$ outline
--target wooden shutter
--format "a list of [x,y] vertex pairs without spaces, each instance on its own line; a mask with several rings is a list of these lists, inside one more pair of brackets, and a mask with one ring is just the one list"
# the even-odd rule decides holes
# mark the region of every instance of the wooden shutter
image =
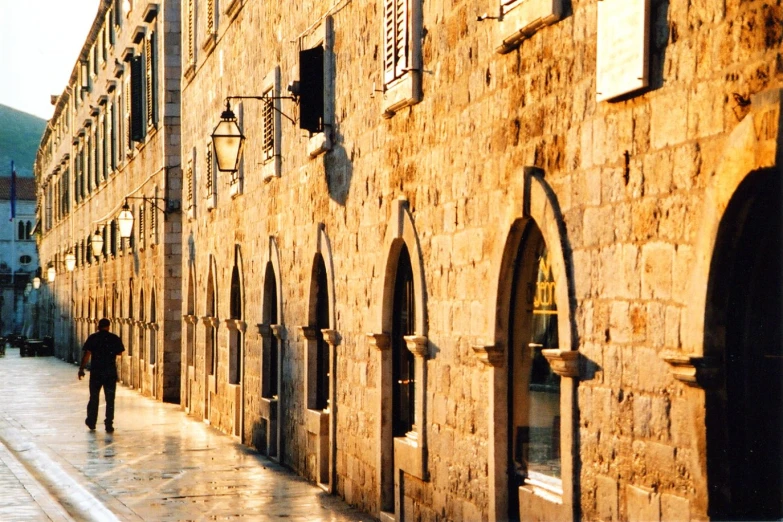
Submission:
[[300,51],[299,55],[301,92],[300,99],[300,128],[305,129],[313,133],[323,131],[324,93],[324,51],[322,45],[311,49]]
[[207,198],[213,196],[215,192],[214,187],[213,158],[213,152],[212,147],[208,147],[205,155],[206,163],[205,179],[206,183],[206,194]]
[[215,4],[215,0],[207,0],[207,35],[213,35],[215,32]]
[[194,0],[187,0],[187,52],[188,64],[192,64],[195,63],[194,47],[195,31],[195,25]]
[[[274,112],[274,100],[265,100],[263,107],[262,115],[263,129],[263,137],[262,148],[264,161],[268,161],[274,157],[275,116]],[[272,97],[275,91],[271,89],[264,94],[265,97]]]
[[131,111],[131,140],[139,142],[144,141],[146,128],[145,122],[144,101],[145,93],[143,64],[141,55],[132,57],[131,64]]
[[384,80],[388,83],[403,75],[409,67],[408,55],[409,51],[409,25],[408,20],[409,0],[384,0]]

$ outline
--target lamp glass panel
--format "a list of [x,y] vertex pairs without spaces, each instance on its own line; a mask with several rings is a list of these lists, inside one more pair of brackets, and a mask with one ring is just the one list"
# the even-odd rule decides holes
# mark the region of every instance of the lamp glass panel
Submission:
[[235,120],[222,120],[216,127],[212,135],[214,148],[218,170],[225,172],[237,172],[243,144],[245,138]]
[[56,273],[56,271],[54,267],[49,267],[47,271],[47,279],[50,283],[55,281]]
[[104,242],[103,237],[97,233],[92,236],[91,241],[91,245],[93,254],[96,258],[101,255],[103,250]]
[[134,220],[134,216],[130,210],[122,210],[118,217],[118,221],[120,236],[122,238],[129,238],[132,233]]

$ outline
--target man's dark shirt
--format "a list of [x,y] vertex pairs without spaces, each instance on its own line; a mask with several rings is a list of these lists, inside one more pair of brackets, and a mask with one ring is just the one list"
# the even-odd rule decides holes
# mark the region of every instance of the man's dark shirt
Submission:
[[120,338],[116,335],[107,331],[99,331],[90,335],[84,344],[83,351],[91,353],[91,376],[97,376],[116,377],[116,356],[120,354],[124,351],[124,347]]

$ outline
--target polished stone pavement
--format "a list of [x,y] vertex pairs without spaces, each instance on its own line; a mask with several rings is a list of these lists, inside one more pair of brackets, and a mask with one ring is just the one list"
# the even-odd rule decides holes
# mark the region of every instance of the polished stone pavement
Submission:
[[103,429],[103,396],[97,430],[91,433],[84,425],[88,395],[87,379],[78,382],[77,367],[51,357],[21,358],[18,350],[9,349],[6,356],[0,358],[0,520],[71,520],[130,520],[134,521],[229,520],[356,521],[373,519],[302,479],[290,471],[182,412],[178,405],[164,404],[140,396],[137,392],[118,385],[116,403],[115,433],[107,434]]

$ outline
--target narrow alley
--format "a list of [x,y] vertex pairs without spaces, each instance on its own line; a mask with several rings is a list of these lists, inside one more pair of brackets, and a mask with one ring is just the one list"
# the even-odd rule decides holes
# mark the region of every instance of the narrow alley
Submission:
[[52,357],[19,357],[19,349],[8,349],[5,357],[0,358],[0,517],[3,521],[74,520],[262,520],[355,521],[369,518],[270,460],[261,456],[208,426],[185,415],[177,405],[160,403],[143,397],[121,385],[117,388],[115,434],[106,434],[102,427],[104,400],[102,396],[98,428],[91,433],[84,424],[85,409],[89,394],[87,380],[77,381],[77,367]]

